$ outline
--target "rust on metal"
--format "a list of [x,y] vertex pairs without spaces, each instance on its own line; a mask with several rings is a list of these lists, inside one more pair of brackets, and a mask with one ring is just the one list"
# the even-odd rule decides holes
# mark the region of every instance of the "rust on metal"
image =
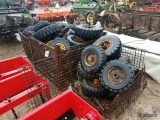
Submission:
[[[130,88],[129,89],[118,94],[117,94],[115,98],[111,101],[105,99],[93,98],[84,97],[81,91],[81,81],[78,77],[77,72],[77,65],[81,58],[81,53],[86,46],[90,45],[95,41],[90,41],[83,43],[79,45],[73,46],[66,50],[66,53],[61,52],[59,48],[55,47],[50,47],[43,43],[31,37],[27,39],[24,36],[20,33],[22,41],[23,46],[26,54],[34,66],[35,70],[42,76],[46,78],[46,79],[50,85],[50,90],[51,96],[52,98],[56,96],[62,92],[68,89],[69,86],[71,86],[72,90],[77,94],[83,99],[94,107],[100,112],[102,116],[106,118],[110,116],[114,112],[115,112],[117,117],[124,111],[126,110],[129,105],[137,99],[140,94],[144,89],[147,83],[145,74],[144,69],[144,56],[145,52],[140,49],[135,48],[126,46],[124,45],[122,48],[121,56],[129,56],[131,61],[131,64],[140,69],[140,72],[134,77],[134,81]],[[45,58],[45,52],[49,50],[49,56]],[[93,83],[93,84],[97,85],[97,81],[96,79]],[[35,61],[33,63],[31,55],[33,55],[33,57]],[[28,39],[30,39],[30,44],[28,43]],[[121,72],[116,73],[119,75]],[[32,48],[32,54],[30,48],[31,50]],[[29,46],[31,45],[32,47]]]

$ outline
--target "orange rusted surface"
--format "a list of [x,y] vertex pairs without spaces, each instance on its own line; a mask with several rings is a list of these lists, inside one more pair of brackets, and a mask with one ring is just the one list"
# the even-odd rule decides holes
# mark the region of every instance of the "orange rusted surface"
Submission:
[[41,13],[37,13],[36,16],[38,19],[46,19],[58,17],[75,17],[79,14],[77,13],[73,13],[69,11],[57,12],[48,11],[48,12]]

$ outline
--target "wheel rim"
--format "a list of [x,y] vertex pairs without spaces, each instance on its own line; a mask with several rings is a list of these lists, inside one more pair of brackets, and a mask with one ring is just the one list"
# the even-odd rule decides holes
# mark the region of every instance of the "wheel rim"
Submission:
[[109,14],[107,15],[106,15],[104,19],[104,23],[102,23],[102,27],[103,26],[105,30],[113,32],[118,33],[121,31],[121,26],[122,28],[121,23],[119,16],[115,14]]
[[49,46],[53,41],[54,40],[50,40],[45,44]]
[[83,39],[76,36],[72,36],[71,38],[73,38],[71,39],[77,42],[83,43],[84,42]]
[[123,82],[125,78],[125,73],[123,69],[118,67],[113,67],[109,69],[107,73],[107,77],[108,79],[111,83],[117,85],[115,84],[119,84]]
[[97,46],[100,46],[103,50],[107,50],[112,46],[112,42],[109,40],[104,40],[102,41],[98,43],[97,42]]
[[67,48],[63,45],[65,44],[59,43],[55,44],[58,46],[59,46],[61,51],[63,51]]
[[93,24],[94,18],[93,14],[89,13],[87,16],[87,22],[92,22]]
[[85,56],[85,63],[87,66],[91,66],[95,65],[95,64],[97,60],[97,56],[95,52],[91,51],[92,52],[88,52]]

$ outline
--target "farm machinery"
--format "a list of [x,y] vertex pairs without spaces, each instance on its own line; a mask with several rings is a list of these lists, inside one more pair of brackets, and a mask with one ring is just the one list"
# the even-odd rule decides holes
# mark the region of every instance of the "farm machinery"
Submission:
[[[134,1],[132,1],[132,3],[126,2],[112,2],[105,4],[101,4],[99,3],[87,6],[78,4],[73,5],[73,11],[78,12],[85,17],[85,20],[87,23],[96,24],[97,21],[100,21],[101,25],[105,30],[117,33],[121,33],[140,38],[146,39],[148,38],[152,40],[160,41],[159,36],[160,36],[159,29],[157,25],[160,24],[160,16],[158,10],[158,3],[155,1],[151,4],[144,3],[144,1],[140,3],[138,3]],[[157,5],[156,9],[155,7],[150,7],[148,6],[153,6],[153,4]]]
[[18,30],[21,31],[30,25],[33,25],[35,21],[34,20],[31,16],[31,15],[26,12],[24,11],[26,11],[25,8],[19,7],[17,8],[1,8],[0,11],[0,36],[9,36],[17,32]]

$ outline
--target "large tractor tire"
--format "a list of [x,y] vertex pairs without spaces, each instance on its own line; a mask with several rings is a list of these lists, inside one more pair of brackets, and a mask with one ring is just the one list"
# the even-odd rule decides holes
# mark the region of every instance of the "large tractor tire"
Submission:
[[56,23],[58,27],[59,27],[62,32],[64,29],[67,25],[67,23],[63,22],[58,22]]
[[102,48],[92,45],[88,46],[83,50],[81,57],[82,68],[87,72],[90,73],[97,73],[102,67],[106,60],[106,56],[105,53]]
[[71,24],[67,24],[64,28],[65,29],[61,30],[61,33],[57,36],[60,37],[66,37],[67,36],[67,32],[71,30],[70,29],[74,31],[75,30],[75,26]]
[[93,43],[93,45],[101,47],[105,52],[108,62],[109,60],[118,59],[121,55],[122,44],[120,40],[117,36],[113,35],[108,35],[104,36],[100,38]]
[[83,79],[81,85],[82,94],[87,97],[96,97],[101,98],[105,96],[106,92],[106,88],[102,85],[98,79],[90,80]]
[[28,37],[29,33],[29,31],[33,31],[33,26],[29,26],[31,27],[27,27],[27,28],[23,30],[22,34],[27,37]]
[[42,29],[42,28],[47,26],[51,24],[47,21],[45,19],[44,21],[40,21],[36,24],[33,26],[33,31],[37,32],[38,30]]
[[109,62],[107,62],[107,63],[103,68],[101,71],[101,73],[99,75],[101,83],[109,90],[115,92],[121,92],[127,89],[132,85],[134,77],[134,70],[133,70],[131,65],[128,62],[120,60],[113,60]]
[[45,43],[46,41],[54,39],[57,35],[61,32],[59,28],[56,24],[54,24],[44,27],[36,32],[33,37],[39,40],[40,40],[40,41]]
[[97,21],[95,12],[93,11],[89,11],[85,14],[85,18],[87,25],[89,23],[94,25],[94,23],[95,25]]
[[75,28],[75,35],[85,40],[86,41],[93,40],[97,39],[102,36],[103,32],[103,28],[93,25],[90,25],[90,26],[87,24],[80,24],[82,25],[77,25]]

